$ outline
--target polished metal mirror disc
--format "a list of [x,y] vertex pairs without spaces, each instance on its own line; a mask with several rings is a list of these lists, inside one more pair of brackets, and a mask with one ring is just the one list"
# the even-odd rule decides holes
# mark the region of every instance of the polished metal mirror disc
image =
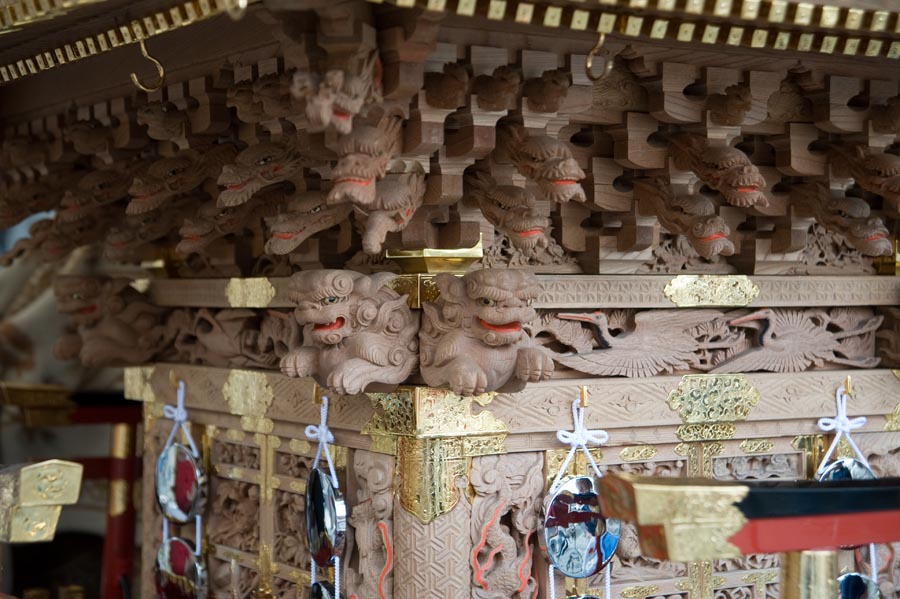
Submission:
[[200,556],[195,555],[193,544],[189,540],[173,537],[161,546],[157,554],[156,567],[156,575],[157,597],[161,599],[206,599],[208,590],[207,575]]
[[188,523],[201,511],[204,503],[206,481],[203,469],[188,447],[176,443],[171,445],[161,453],[156,463],[155,486],[157,500],[163,515],[171,521],[182,524]]
[[346,529],[346,505],[339,490],[335,489],[327,472],[315,467],[310,473],[306,488],[306,518],[308,542],[311,556],[319,567],[329,566],[335,556],[341,556]]
[[869,577],[855,572],[851,572],[838,577],[839,595],[840,599],[882,599],[882,595],[876,583]]
[[327,581],[323,581],[321,582],[316,582],[312,584],[310,594],[311,599],[339,599],[335,596],[333,585]]
[[872,480],[876,478],[871,469],[865,464],[857,459],[849,458],[836,459],[828,465],[819,477],[819,482],[832,482],[846,480]]
[[544,526],[545,543],[549,559],[556,569],[570,578],[586,578],[600,572],[612,558],[621,536],[621,522],[616,519],[607,519],[602,515],[594,479],[590,477],[575,477],[565,481],[555,492],[547,505]]

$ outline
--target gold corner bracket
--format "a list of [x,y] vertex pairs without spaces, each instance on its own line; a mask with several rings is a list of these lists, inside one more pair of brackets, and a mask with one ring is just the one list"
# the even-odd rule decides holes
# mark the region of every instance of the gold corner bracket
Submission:
[[446,390],[423,387],[401,387],[390,393],[366,393],[376,411],[361,432],[372,437],[372,451],[396,456],[399,498],[402,507],[426,524],[453,509],[459,499],[457,479],[468,478],[471,457],[506,453],[504,444],[509,428],[486,409],[474,412],[476,404],[484,408],[493,400],[493,393],[472,397],[463,397]]
[[5,490],[0,502],[0,542],[20,543],[48,541],[54,538],[62,506],[77,503],[80,491],[83,469],[80,464],[58,460],[50,460],[36,464],[11,466],[0,470],[0,487]]
[[748,277],[744,275],[678,275],[665,286],[663,293],[674,305],[680,308],[689,307],[745,307],[757,299],[760,291],[758,286]]

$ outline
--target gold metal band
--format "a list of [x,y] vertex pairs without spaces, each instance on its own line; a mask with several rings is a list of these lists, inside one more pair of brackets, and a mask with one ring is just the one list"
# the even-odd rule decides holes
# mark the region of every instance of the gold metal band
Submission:
[[[120,27],[86,37],[47,51],[11,63],[0,65],[0,83],[7,83],[86,58],[98,55],[126,45],[139,43],[143,40],[197,23],[222,14],[234,14],[236,0],[191,0],[173,6],[169,9],[144,16]],[[21,16],[18,21],[0,20],[0,33],[13,27],[30,21]],[[36,17],[44,21],[51,12],[46,11],[43,17]],[[26,0],[20,0],[19,4],[35,4]],[[72,5],[88,3],[83,1],[67,3]],[[8,19],[10,8],[5,8],[6,14],[4,18]],[[248,0],[252,4],[260,0]]]
[[[511,0],[392,0],[399,7],[414,7],[466,16],[480,16],[491,20],[574,30],[621,34],[627,37],[801,52],[812,52],[834,55],[900,58],[900,13],[786,2],[781,0],[601,0],[592,6],[586,4],[566,6]],[[641,9],[641,14],[632,14],[635,8]],[[369,0],[378,3],[383,0]]]

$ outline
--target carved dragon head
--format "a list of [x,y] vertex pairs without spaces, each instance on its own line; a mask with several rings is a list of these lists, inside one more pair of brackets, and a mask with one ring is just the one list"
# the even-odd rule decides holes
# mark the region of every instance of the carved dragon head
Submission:
[[253,93],[256,100],[262,104],[263,111],[271,117],[281,117],[288,116],[296,112],[291,93],[292,79],[287,73],[267,75],[259,78],[253,85]]
[[400,129],[402,122],[398,119],[389,119],[383,127],[365,126],[358,127],[339,141],[338,153],[340,157],[332,172],[334,185],[326,198],[329,204],[349,202],[361,207],[371,206],[376,198],[376,190],[375,181],[385,175],[392,159],[401,151]]
[[60,275],[55,279],[54,288],[58,311],[63,314],[70,316],[75,323],[80,326],[91,326],[105,316],[119,313],[124,308],[125,302],[122,294],[128,287],[130,283],[127,279],[94,276]]
[[538,317],[531,303],[541,294],[541,287],[534,275],[528,272],[510,269],[484,269],[467,273],[462,278],[446,273],[438,274],[434,281],[441,293],[438,305],[441,311],[441,320],[448,325],[461,327],[470,335],[490,346],[502,346],[517,343],[525,333],[522,326]]
[[299,71],[295,72],[291,93],[306,104],[306,114],[313,129],[322,129],[331,125],[338,133],[349,134],[353,128],[353,118],[361,112],[367,101],[378,101],[381,96],[381,87],[382,67],[377,52],[371,52],[366,57],[358,73],[337,69],[328,70],[323,77],[308,71]]
[[64,138],[72,144],[76,152],[83,155],[98,155],[108,153],[112,142],[112,136],[111,129],[96,119],[75,121],[64,128]]
[[375,297],[379,290],[396,276],[390,273],[379,273],[369,276],[351,271],[337,270],[313,270],[296,273],[292,276],[289,285],[289,299],[296,305],[294,316],[299,325],[304,326],[304,339],[311,339],[317,344],[333,346],[338,344],[361,328],[377,326],[384,330],[397,332],[406,322],[386,323],[373,322],[380,313],[379,306],[366,299]]
[[723,218],[718,215],[699,217],[691,226],[688,237],[692,246],[702,258],[709,260],[718,255],[729,256],[733,255],[736,249],[728,236],[732,233]]
[[128,191],[132,198],[126,209],[127,214],[134,215],[155,210],[176,196],[190,192],[208,179],[218,177],[225,163],[233,161],[237,152],[231,145],[220,144],[203,153],[193,149],[181,151],[173,157],[164,158],[153,163],[142,173],[135,177]]
[[893,256],[893,245],[887,229],[880,218],[876,217],[855,219],[846,231],[848,242],[866,256]]
[[151,139],[167,141],[184,138],[188,133],[189,121],[187,113],[179,110],[177,106],[171,102],[155,101],[142,106],[137,111],[136,120],[139,125],[147,126],[147,134]]
[[309,164],[301,155],[296,140],[293,136],[287,135],[273,141],[269,141],[250,146],[238,154],[233,164],[224,165],[216,183],[226,188],[219,194],[218,203],[220,207],[237,206],[247,201],[258,191],[264,187],[290,179],[305,165]]
[[226,106],[234,108],[239,120],[245,123],[255,124],[265,119],[267,115],[264,110],[262,103],[258,101],[254,93],[252,81],[241,81],[228,89],[226,96]]
[[706,176],[702,177],[706,183],[719,192],[729,204],[739,207],[768,206],[768,200],[762,190],[765,186],[766,182],[756,165],[752,164],[745,153],[735,147],[726,147],[710,146],[703,151],[699,159],[706,169]]
[[536,182],[542,194],[547,200],[555,202],[565,202],[569,201],[586,202],[586,196],[580,183],[586,176],[574,158],[569,147],[565,142],[546,136],[522,136],[513,134],[514,141],[507,145],[510,156],[520,173]]
[[550,224],[549,218],[538,210],[535,198],[529,190],[511,185],[498,185],[487,175],[480,171],[473,175],[467,176],[465,180],[471,196],[476,200],[485,218],[499,231],[508,237],[513,247],[525,250],[529,250],[539,247],[545,247],[549,244],[548,231]]
[[338,224],[349,217],[352,207],[349,203],[331,206],[326,203],[323,193],[318,190],[298,194],[288,205],[286,212],[264,220],[269,230],[269,237],[264,250],[269,254],[284,255],[293,251],[308,238],[315,234]]

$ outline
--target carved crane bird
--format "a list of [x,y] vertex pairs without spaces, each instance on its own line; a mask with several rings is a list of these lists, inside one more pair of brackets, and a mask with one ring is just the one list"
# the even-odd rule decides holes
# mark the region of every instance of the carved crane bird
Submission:
[[877,365],[880,359],[873,357],[851,359],[838,356],[844,350],[839,340],[876,331],[882,322],[884,316],[873,316],[860,323],[853,329],[838,331],[828,330],[834,320],[823,310],[794,310],[765,308],[730,321],[729,325],[759,327],[757,346],[718,365],[712,372],[748,372],[759,371],[782,372],[798,372],[806,370],[811,366],[821,367],[826,363],[831,363],[864,368],[871,368]]
[[[586,353],[554,354],[554,361],[583,373],[604,376],[649,377],[665,371],[669,373],[679,370],[691,370],[690,364],[701,344],[691,330],[697,326],[715,319],[722,314],[712,310],[687,310],[678,312],[664,311],[646,311],[635,314],[635,330],[615,336],[610,333],[607,316],[601,311],[590,313],[561,313],[556,315],[561,319],[581,321],[592,325],[600,348]],[[712,344],[703,346],[712,349]]]

